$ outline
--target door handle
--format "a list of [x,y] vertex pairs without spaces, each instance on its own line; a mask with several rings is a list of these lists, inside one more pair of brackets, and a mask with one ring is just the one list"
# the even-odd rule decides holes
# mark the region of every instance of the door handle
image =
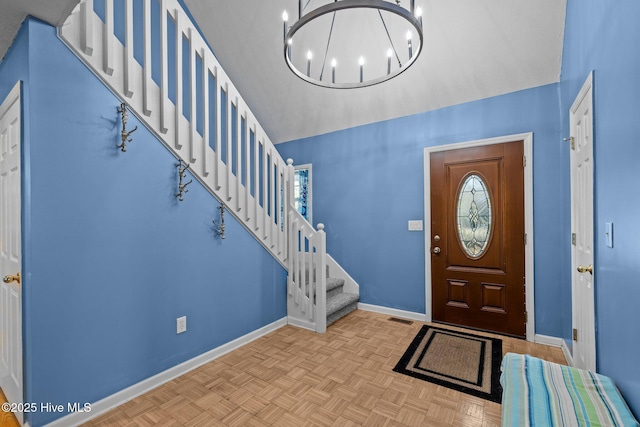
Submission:
[[577,268],[577,270],[579,273],[583,273],[588,272],[592,275],[593,275],[593,267],[594,266],[590,265],[587,267],[585,267],[581,265],[580,264]]
[[433,248],[433,253],[436,255],[440,254],[441,250],[441,248],[436,246],[436,247]]
[[15,274],[17,275],[8,275],[3,278],[3,282],[9,284],[7,283],[17,282],[19,285],[21,282],[21,278],[20,273]]

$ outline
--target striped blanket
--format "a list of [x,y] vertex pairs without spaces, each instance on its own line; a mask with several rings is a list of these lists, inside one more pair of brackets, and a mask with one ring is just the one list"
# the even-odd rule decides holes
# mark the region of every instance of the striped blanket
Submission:
[[619,426],[640,426],[610,378],[588,371],[549,362],[527,355],[509,353],[504,356],[502,363],[501,383],[503,388],[502,407],[502,426]]

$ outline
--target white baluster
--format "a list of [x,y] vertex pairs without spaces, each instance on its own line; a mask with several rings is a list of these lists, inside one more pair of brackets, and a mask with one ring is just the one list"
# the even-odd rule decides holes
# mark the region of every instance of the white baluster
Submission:
[[161,113],[160,122],[160,130],[162,134],[167,133],[168,129],[168,109],[169,105],[168,92],[168,36],[167,13],[167,0],[160,0],[160,26],[161,32],[160,36],[161,64],[161,76],[160,109]]
[[190,131],[189,150],[190,162],[193,163],[197,160],[195,147],[197,135],[197,89],[196,66],[197,44],[196,46],[195,38],[196,30],[190,26],[188,30],[189,44],[190,83]]
[[113,41],[114,37],[114,19],[113,0],[105,0],[105,23],[103,29],[103,72],[109,76],[113,75],[114,69]]
[[215,75],[214,75],[216,84],[215,91],[216,112],[215,116],[216,124],[215,153],[215,158],[216,160],[214,164],[215,170],[215,189],[220,191],[222,184],[222,166],[223,166],[221,149],[222,145],[222,93],[221,72],[217,65],[214,69]]
[[81,49],[86,55],[91,56],[94,50],[93,22],[94,18],[94,10],[93,0],[86,0],[80,4],[80,43]]
[[210,167],[207,155],[209,151],[210,129],[209,114],[210,116],[209,82],[209,77],[210,73],[209,68],[209,62],[206,48],[202,48],[201,52],[202,54],[202,63],[203,67],[202,71],[203,81],[202,87],[203,111],[203,135],[202,152],[203,164],[202,173],[205,178],[210,174]]
[[153,84],[152,80],[151,41],[151,0],[144,0],[143,7],[143,35],[144,49],[143,54],[144,58],[143,63],[143,115],[150,116],[152,111],[151,104],[151,85]]
[[175,25],[176,29],[175,54],[176,52],[175,61],[175,112],[175,134],[174,147],[178,150],[182,149],[181,134],[181,124],[183,112],[183,35],[182,14],[177,8],[175,11]]
[[233,152],[232,144],[233,128],[232,112],[234,103],[233,102],[231,93],[228,84],[226,84],[227,101],[226,108],[227,113],[226,154],[226,168],[227,172],[226,181],[226,200],[231,201],[233,196],[232,187],[231,189],[233,174],[232,175]]
[[123,53],[124,83],[124,95],[129,98],[133,95],[133,84],[132,80],[133,76],[133,62],[135,61],[133,55],[133,48],[134,44],[133,39],[133,0],[125,0],[124,4],[125,10],[125,37]]

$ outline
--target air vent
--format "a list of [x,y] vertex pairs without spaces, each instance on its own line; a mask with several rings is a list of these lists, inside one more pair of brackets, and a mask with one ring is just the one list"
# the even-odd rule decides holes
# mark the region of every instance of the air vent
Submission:
[[391,321],[404,324],[409,325],[413,324],[414,322],[409,320],[393,317],[391,317],[387,319],[390,321]]

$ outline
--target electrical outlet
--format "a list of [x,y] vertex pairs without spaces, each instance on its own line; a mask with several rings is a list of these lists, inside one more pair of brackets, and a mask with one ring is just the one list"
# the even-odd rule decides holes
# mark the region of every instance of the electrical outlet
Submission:
[[186,316],[183,316],[176,319],[176,333],[179,334],[187,331],[187,320]]

